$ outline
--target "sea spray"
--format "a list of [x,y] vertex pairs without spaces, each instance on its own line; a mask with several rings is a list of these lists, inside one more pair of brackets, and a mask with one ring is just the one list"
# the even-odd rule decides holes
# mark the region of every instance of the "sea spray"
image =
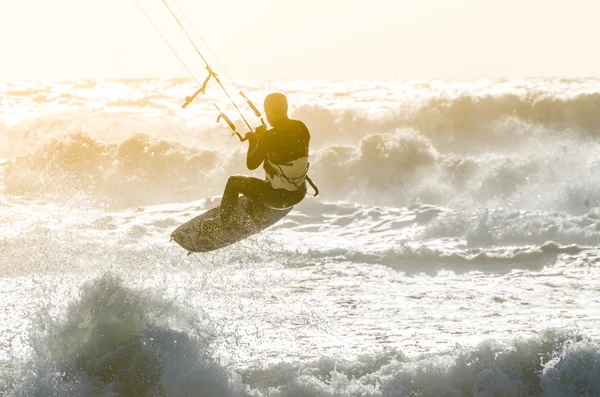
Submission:
[[189,313],[147,291],[138,291],[128,288],[118,277],[106,275],[82,285],[79,298],[69,304],[65,314],[53,321],[45,315],[46,323],[33,328],[31,335],[32,356],[29,362],[23,365],[22,374],[10,382],[11,390],[10,396],[45,396],[50,395],[73,396],[93,395],[136,396],[243,396],[247,395],[236,376],[220,364],[213,354],[210,346],[212,337],[204,313]]

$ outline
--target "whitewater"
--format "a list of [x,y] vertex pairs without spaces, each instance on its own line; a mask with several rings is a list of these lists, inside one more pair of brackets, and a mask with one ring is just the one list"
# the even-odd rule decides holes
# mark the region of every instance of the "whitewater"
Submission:
[[[200,97],[185,111],[182,100],[196,90],[189,80],[87,80],[49,84],[34,82],[0,84],[0,396],[255,396],[284,397],[358,396],[362,397],[423,396],[600,396],[600,79],[531,79],[446,81],[280,81],[242,84],[245,91],[257,105],[269,92],[280,91],[289,97],[292,118],[303,120],[311,132],[311,177],[322,193],[305,199],[284,220],[260,234],[216,252],[188,255],[168,238],[176,226],[217,205],[229,174],[263,175],[245,170],[245,148],[217,118],[212,104]],[[219,91],[208,90],[233,120],[235,114]]]

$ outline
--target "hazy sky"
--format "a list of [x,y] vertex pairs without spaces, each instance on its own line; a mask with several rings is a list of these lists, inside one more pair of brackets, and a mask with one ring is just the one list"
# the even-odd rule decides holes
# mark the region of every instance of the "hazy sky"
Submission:
[[[377,79],[551,76],[579,77],[600,75],[600,54],[598,41],[600,37],[600,0],[255,0],[176,0],[180,6],[235,78],[239,80],[373,78]],[[132,0],[0,0],[0,81],[27,80],[70,80],[82,78],[135,77],[186,77],[187,73],[151,26]],[[202,65],[160,0],[138,0],[169,39],[198,73],[199,78],[203,77]]]

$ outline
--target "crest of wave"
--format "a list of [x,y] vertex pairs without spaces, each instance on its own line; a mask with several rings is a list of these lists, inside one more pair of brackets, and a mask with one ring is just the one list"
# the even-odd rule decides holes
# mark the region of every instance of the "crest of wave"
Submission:
[[[350,110],[329,110],[317,105],[296,109],[294,117],[305,120],[312,133],[311,177],[319,186],[325,200],[355,200],[369,204],[401,206],[419,203],[465,208],[482,206],[521,209],[566,210],[582,213],[598,205],[599,185],[596,135],[600,124],[597,112],[592,111],[600,102],[600,94],[577,95],[571,98],[560,98],[541,94],[525,96],[507,95],[444,97],[435,98],[412,109],[399,110],[389,117],[370,118]],[[144,135],[135,135],[120,141],[104,142],[101,137],[77,133],[52,140],[31,153],[5,165],[5,191],[9,194],[56,196],[70,199],[79,195],[117,206],[130,206],[194,200],[221,193],[229,174],[248,173],[244,166],[245,145],[216,145],[212,134],[202,134],[202,143],[213,143],[212,149],[202,149],[189,144],[193,139],[178,141],[174,135],[167,140],[160,140]],[[162,128],[159,122],[155,132]]]
[[264,367],[250,368],[242,373],[244,382],[272,397],[294,397],[299,396],[322,397],[346,396],[359,397],[409,397],[413,396],[432,397],[459,397],[463,396],[482,397],[556,397],[597,396],[600,392],[600,350],[597,342],[572,333],[547,330],[536,338],[521,340],[505,345],[490,341],[483,342],[474,348],[465,349],[458,347],[456,352],[421,357],[412,359],[393,349],[387,349],[378,355],[362,355],[355,361],[342,361],[324,357],[309,363],[296,364],[282,363]]
[[136,135],[119,143],[105,143],[84,134],[79,133],[53,140],[33,153],[22,157],[7,165],[5,175],[6,192],[10,194],[72,197],[79,194],[121,205],[139,205],[175,201],[179,199],[199,199],[198,193],[206,190],[211,183],[219,155],[214,151],[189,148],[172,141],[155,140],[143,135]]
[[12,373],[0,380],[0,394],[10,396],[165,396],[226,397],[252,396],[289,397],[305,396],[309,397],[470,396],[521,397],[544,396],[552,397],[597,396],[600,392],[600,348],[598,342],[572,332],[547,330],[535,337],[506,344],[487,341],[471,348],[457,347],[454,351],[411,358],[394,349],[388,349],[376,354],[365,354],[352,361],[336,360],[325,356],[313,361],[262,366],[259,357],[255,366],[234,372],[219,362],[210,348],[213,335],[203,313],[189,313],[149,293],[128,288],[118,278],[108,275],[84,285],[79,296],[58,319],[43,318],[31,334],[32,355],[26,363],[14,364]]
[[[599,144],[590,142],[582,149],[577,138],[540,138],[535,136],[526,144],[517,144],[509,151],[482,150],[475,154],[462,154],[440,151],[431,140],[416,130],[409,129],[383,133],[368,134],[356,144],[330,145],[314,152],[310,175],[321,188],[323,198],[327,200],[355,200],[369,204],[404,206],[417,203],[448,206],[454,208],[474,208],[486,206],[520,209],[565,210],[583,213],[598,205],[598,162],[595,154]],[[228,175],[246,173],[243,149],[227,151],[201,149],[166,140],[156,140],[147,136],[137,135],[118,143],[104,143],[87,135],[75,134],[53,141],[34,152],[5,165],[5,191],[9,194],[63,198],[69,200],[78,196],[120,207],[194,200],[221,193]],[[258,170],[253,175],[263,177]]]
[[246,389],[235,374],[220,364],[213,356],[210,346],[212,337],[203,314],[187,313],[170,303],[145,292],[135,291],[126,287],[120,279],[108,275],[83,285],[78,299],[70,304],[64,317],[56,320],[46,318],[32,331],[31,340],[33,352],[29,362],[21,364],[7,383],[8,396],[192,396],[206,397],[223,396],[248,396]]

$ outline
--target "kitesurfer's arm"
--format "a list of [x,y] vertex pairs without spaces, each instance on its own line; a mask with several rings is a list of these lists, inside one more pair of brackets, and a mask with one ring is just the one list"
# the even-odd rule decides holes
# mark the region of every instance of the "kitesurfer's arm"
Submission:
[[254,170],[258,168],[266,158],[266,153],[264,149],[263,138],[262,134],[252,133],[247,135],[249,144],[246,162],[247,166],[249,170]]

